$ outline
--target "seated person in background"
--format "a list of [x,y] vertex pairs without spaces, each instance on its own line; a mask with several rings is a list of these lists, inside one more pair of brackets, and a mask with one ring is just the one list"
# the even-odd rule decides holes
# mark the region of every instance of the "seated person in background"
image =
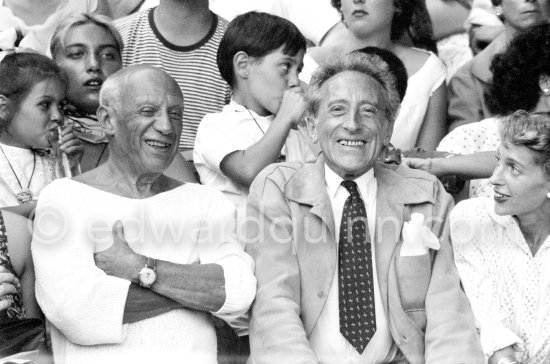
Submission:
[[46,148],[50,148],[53,143],[58,143],[60,149],[74,159],[80,158],[82,151],[82,144],[70,126],[65,127],[58,138],[57,132],[58,126],[63,123],[63,116],[61,112],[61,102],[65,97],[66,81],[58,66],[50,59],[45,56],[34,53],[18,53],[3,51],[4,56],[0,63],[0,207],[28,205],[30,210],[38,198],[42,189],[55,178],[54,170],[55,160],[53,155],[47,153]]
[[[93,169],[107,160],[109,153],[107,135],[98,121],[96,114],[99,104],[99,91],[105,79],[113,73],[122,68],[121,54],[123,49],[123,44],[120,34],[108,18],[100,15],[93,15],[83,14],[79,16],[68,18],[57,27],[51,42],[51,53],[54,60],[66,75],[68,81],[67,98],[63,110],[66,117],[84,146],[84,151],[81,163],[81,168],[83,172]],[[168,176],[184,181],[196,181],[192,171],[188,168],[182,156],[178,154],[166,172]]]
[[218,52],[218,66],[223,77],[232,86],[233,94],[231,102],[219,113],[206,115],[198,129],[193,159],[202,183],[223,191],[238,207],[244,207],[249,186],[260,171],[271,163],[284,160],[302,160],[313,155],[304,137],[296,130],[304,112],[305,105],[298,77],[306,47],[305,38],[293,24],[287,20],[267,13],[249,12],[235,18],[230,24],[220,44]]
[[508,363],[547,364],[550,357],[550,282],[548,278],[550,270],[550,118],[548,114],[530,113],[518,111],[504,121],[500,146],[497,153],[497,166],[491,177],[491,182],[494,186],[494,198],[476,198],[460,202],[451,213],[451,225],[450,230],[456,265],[477,322],[484,352],[489,364]]
[[[449,84],[449,96],[448,115],[449,131],[461,125],[480,121],[494,115],[488,108],[485,93],[492,77],[492,73],[489,68],[494,55],[503,52],[518,32],[527,29],[531,26],[548,22],[550,18],[550,2],[546,0],[527,1],[523,0],[491,0],[503,18],[504,32],[475,57],[459,69]],[[545,43],[537,45],[544,48]]]
[[494,57],[490,68],[493,74],[486,98],[489,109],[497,116],[456,128],[443,139],[437,149],[441,151],[457,154],[450,158],[436,158],[428,160],[410,159],[405,161],[410,167],[423,169],[439,177],[447,175],[459,175],[465,178],[470,178],[468,196],[473,197],[485,196],[493,197],[493,189],[488,179],[496,165],[495,152],[500,142],[501,117],[509,115],[518,110],[522,109],[534,112],[550,112],[550,47],[539,45],[550,42],[550,23],[543,23],[521,32],[514,38],[506,50]]
[[353,52],[339,57],[321,68],[314,75],[306,96],[308,129],[313,139],[319,142],[322,152],[316,162],[293,162],[271,165],[262,171],[251,186],[248,203],[247,250],[255,259],[258,290],[252,309],[250,327],[251,363],[457,363],[480,364],[483,357],[472,313],[459,281],[448,237],[447,217],[454,203],[435,177],[423,172],[377,161],[389,143],[399,102],[395,79],[381,57]]
[[435,54],[413,47],[404,45],[398,42],[411,29],[414,14],[424,7],[419,1],[402,0],[394,1],[377,1],[369,2],[349,0],[333,0],[332,5],[341,13],[342,21],[347,26],[347,30],[337,46],[309,48],[304,62],[309,69],[313,68],[311,62],[322,65],[336,55],[349,52],[369,46],[374,46],[386,49],[397,55],[405,65],[409,77],[408,89],[395,122],[395,129],[391,142],[396,147],[403,150],[420,147],[426,150],[434,150],[446,131],[445,117],[447,108],[445,75],[445,67]]
[[98,114],[109,138],[110,156],[104,164],[73,179],[56,180],[45,189],[38,203],[33,237],[32,250],[37,279],[36,290],[37,299],[52,327],[51,334],[55,363],[128,363],[177,362],[183,359],[191,363],[216,363],[216,336],[209,312],[232,322],[247,312],[255,293],[253,262],[236,239],[234,206],[218,191],[196,184],[184,184],[162,174],[177,153],[182,124],[183,96],[176,82],[166,73],[158,68],[136,65],[120,70],[109,77],[102,86]]

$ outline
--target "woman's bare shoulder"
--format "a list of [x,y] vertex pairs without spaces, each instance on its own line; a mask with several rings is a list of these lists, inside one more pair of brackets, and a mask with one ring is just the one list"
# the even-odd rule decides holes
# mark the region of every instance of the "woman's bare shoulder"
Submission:
[[431,53],[427,51],[421,49],[399,45],[396,45],[394,49],[394,53],[399,57],[404,64],[407,70],[408,76],[410,77],[420,70],[424,65],[431,55]]

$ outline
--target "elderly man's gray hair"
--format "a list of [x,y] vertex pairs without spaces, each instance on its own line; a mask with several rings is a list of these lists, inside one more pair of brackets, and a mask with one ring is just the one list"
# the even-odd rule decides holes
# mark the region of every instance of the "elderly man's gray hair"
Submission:
[[367,54],[356,52],[345,54],[334,58],[325,65],[319,68],[313,75],[306,93],[306,115],[311,116],[317,116],[322,96],[321,89],[325,82],[339,73],[347,71],[355,71],[370,76],[380,83],[383,88],[384,111],[388,119],[393,123],[400,106],[400,101],[399,94],[396,87],[396,80],[387,63],[380,57],[374,54]]

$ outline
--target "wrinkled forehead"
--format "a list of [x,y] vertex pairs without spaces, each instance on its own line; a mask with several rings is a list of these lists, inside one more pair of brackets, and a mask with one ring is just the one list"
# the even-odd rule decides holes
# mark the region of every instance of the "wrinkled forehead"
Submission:
[[128,76],[125,87],[122,88],[123,93],[127,95],[127,100],[137,100],[151,98],[163,99],[168,98],[183,103],[183,94],[177,82],[170,76],[163,71],[155,69],[145,69],[134,72]]

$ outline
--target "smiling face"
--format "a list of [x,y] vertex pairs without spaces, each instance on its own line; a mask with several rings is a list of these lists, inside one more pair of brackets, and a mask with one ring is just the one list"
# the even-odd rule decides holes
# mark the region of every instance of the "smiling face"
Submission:
[[280,107],[284,93],[287,89],[299,85],[299,81],[298,76],[303,66],[303,58],[306,50],[301,50],[294,56],[287,55],[283,53],[284,45],[274,51],[262,57],[257,58],[253,57],[249,57],[247,81],[250,92],[248,99],[248,107],[259,115],[264,116],[277,113]]
[[115,136],[110,142],[111,154],[137,173],[162,173],[171,163],[177,151],[182,128],[183,104],[183,98],[179,87],[175,81],[162,71],[149,69],[142,69],[131,74],[127,83],[123,86],[118,108],[110,110],[112,128],[106,128],[107,133]]
[[534,25],[546,22],[550,19],[550,0],[535,0],[531,1],[521,0],[502,0],[502,10],[505,24],[519,30],[526,29]]
[[122,67],[121,57],[114,40],[108,31],[104,28],[94,24],[85,24],[71,28],[65,37],[64,48],[57,51],[54,58],[59,67],[66,73],[68,80],[67,98],[69,102],[79,109],[94,115],[99,104],[99,90],[107,77]]
[[494,185],[495,212],[499,215],[512,215],[517,216],[520,220],[524,217],[531,215],[536,215],[541,213],[546,214],[548,210],[543,208],[550,201],[547,197],[547,193],[550,192],[550,179],[546,174],[541,166],[535,163],[534,157],[532,153],[527,147],[514,145],[507,143],[501,143],[497,152],[497,156],[498,164],[489,181]]
[[356,71],[344,71],[328,79],[321,87],[321,100],[317,114],[312,120],[308,120],[308,128],[314,139],[319,141],[327,165],[342,178],[349,179],[357,178],[372,168],[374,163],[378,158],[384,146],[388,144],[391,136],[392,124],[384,112],[386,100],[382,85],[372,77]]
[[393,0],[368,0],[364,1],[342,0],[340,9],[345,23],[351,32],[359,36],[367,36],[381,32],[390,34],[394,14],[396,10]]
[[53,136],[56,135],[57,125],[63,118],[60,109],[60,104],[65,96],[65,85],[58,79],[49,78],[41,81],[34,85],[30,91],[21,101],[11,120],[7,126],[4,135],[9,139],[6,143],[10,145],[28,149],[35,147],[46,148],[50,146],[50,142]]

